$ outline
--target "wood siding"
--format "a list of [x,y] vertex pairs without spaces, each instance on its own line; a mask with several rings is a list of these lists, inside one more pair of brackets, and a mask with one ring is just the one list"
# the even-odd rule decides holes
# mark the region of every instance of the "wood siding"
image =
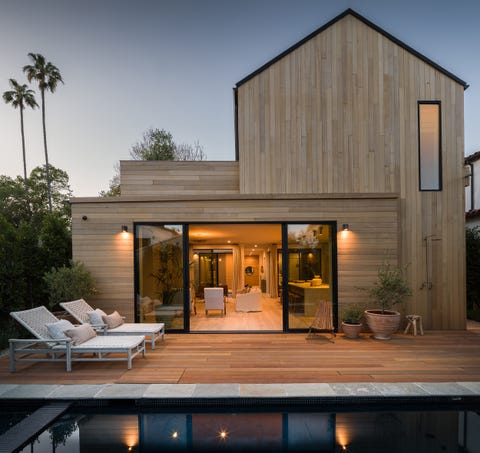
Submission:
[[176,195],[180,193],[193,195],[204,194],[235,194],[239,192],[239,177],[238,162],[188,161],[120,161],[121,177],[121,191],[124,196],[156,196],[160,194],[167,194]]
[[[418,187],[417,140],[417,101],[422,100],[440,100],[442,104],[444,135],[449,137],[448,153],[454,155],[463,150],[463,95],[464,87],[354,17],[347,16],[238,87],[238,129],[241,193],[332,193],[399,192],[402,184],[413,182]],[[409,180],[402,180],[401,169],[408,170]],[[461,168],[453,168],[456,177]],[[403,159],[408,159],[408,166],[403,166]]]
[[[310,197],[305,198],[291,197],[268,199],[261,197],[241,197],[218,199],[182,199],[155,201],[136,199],[127,202],[120,199],[114,202],[98,199],[76,199],[72,206],[73,226],[73,254],[76,259],[82,261],[95,276],[99,293],[89,301],[109,311],[116,309],[130,319],[134,319],[134,307],[133,222],[244,222],[303,222],[336,221],[339,227],[344,223],[349,223],[352,230],[346,235],[341,232],[337,233],[339,305],[365,300],[365,294],[357,290],[358,286],[368,286],[374,281],[377,269],[387,255],[395,262],[398,255],[399,234],[398,221],[399,204],[397,196],[392,195],[373,197],[338,198]],[[121,225],[129,225],[129,234],[121,233]],[[82,220],[82,216],[87,216],[87,220]]]
[[[425,318],[427,324],[439,328],[465,328],[465,310],[464,192],[463,185],[464,134],[463,111],[464,86],[351,15],[347,15],[238,87],[238,133],[241,193],[269,194],[274,193],[400,193],[400,262],[409,266],[409,279],[414,291],[412,310]],[[419,192],[417,101],[441,101],[443,190],[439,192]]]

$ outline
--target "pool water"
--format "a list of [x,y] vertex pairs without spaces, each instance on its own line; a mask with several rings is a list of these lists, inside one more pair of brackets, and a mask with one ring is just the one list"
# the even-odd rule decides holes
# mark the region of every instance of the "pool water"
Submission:
[[308,409],[291,411],[237,412],[198,411],[182,412],[176,410],[103,407],[71,409],[20,451],[25,453],[62,452],[77,453],[114,452],[275,452],[353,452],[378,453],[391,452],[467,452],[471,453],[480,452],[480,414],[475,410],[443,410],[422,409],[413,411],[407,410],[343,410],[334,412]]

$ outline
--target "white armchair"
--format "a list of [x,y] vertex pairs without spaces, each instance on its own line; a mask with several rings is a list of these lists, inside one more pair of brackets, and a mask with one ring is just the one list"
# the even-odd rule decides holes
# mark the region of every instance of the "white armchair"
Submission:
[[224,288],[204,288],[205,310],[207,317],[209,310],[221,310],[223,315],[225,315],[226,311],[224,297]]

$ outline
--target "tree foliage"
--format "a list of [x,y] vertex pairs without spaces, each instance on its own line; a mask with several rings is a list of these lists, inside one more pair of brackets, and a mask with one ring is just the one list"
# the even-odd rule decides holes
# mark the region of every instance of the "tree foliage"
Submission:
[[480,227],[476,226],[476,227],[466,229],[466,287],[467,309],[467,314],[470,319],[480,320]]
[[53,267],[60,267],[68,264],[71,258],[71,222],[70,207],[67,202],[71,195],[68,174],[50,165],[50,174],[52,178],[52,213],[49,212],[47,193],[46,173],[44,167],[37,167],[32,171],[28,180],[29,190],[30,210],[27,206],[23,179],[19,175],[15,178],[0,175],[0,313],[4,322],[10,311],[28,308],[44,304],[47,296],[47,288],[42,276]]
[[121,195],[120,190],[120,166],[119,162],[115,162],[114,169],[115,173],[112,179],[110,180],[109,185],[109,189],[105,191],[103,190],[98,193],[102,197],[108,197],[119,196]]
[[165,160],[163,161],[175,160],[175,152],[176,146],[171,133],[164,130],[154,129],[151,128],[144,132],[142,140],[133,145],[130,154],[133,160]]
[[[176,144],[171,133],[163,129],[162,130],[150,128],[145,131],[141,140],[132,146],[130,154],[133,160],[138,160],[187,161],[199,161],[207,158],[202,146],[197,141],[192,145],[186,143]],[[118,163],[114,167],[115,173],[109,184],[109,190],[102,191],[98,194],[105,197],[110,196],[121,196],[120,179],[120,169]]]
[[[46,174],[45,166],[40,166],[33,169],[28,179],[29,195],[29,204],[27,204],[26,194],[24,188],[24,180],[19,176],[13,178],[2,175],[0,177],[0,211],[10,223],[16,226],[23,220],[31,221],[39,227],[44,217],[49,211]],[[69,219],[71,210],[68,201],[72,197],[72,192],[69,185],[69,178],[67,173],[63,170],[50,166],[50,171],[52,191],[52,202],[53,212],[65,219]]]
[[185,143],[177,144],[175,151],[175,160],[180,161],[201,161],[206,160],[206,155],[202,147],[198,141],[195,141],[193,145]]
[[19,259],[20,253],[20,243],[17,237],[17,232],[14,226],[6,219],[4,215],[0,214],[0,307],[2,314],[7,315],[12,310],[22,305],[26,290],[26,282],[24,278],[24,265],[23,260]]
[[28,185],[27,176],[26,153],[24,126],[24,119],[23,112],[26,107],[34,108],[38,106],[34,96],[34,91],[28,88],[26,84],[21,85],[14,79],[10,79],[9,83],[12,89],[3,93],[3,98],[6,104],[10,104],[15,108],[19,108],[20,114],[21,139],[22,145],[23,166],[24,174],[24,181],[27,203],[28,205]]
[[57,268],[53,268],[48,272],[43,277],[47,287],[49,304],[50,308],[54,308],[58,304],[62,302],[86,298],[96,293],[95,285],[95,281],[92,275],[84,265],[83,263],[76,261],[71,261],[69,266],[64,266]]
[[54,93],[59,83],[65,83],[58,68],[50,62],[41,54],[29,53],[28,55],[33,64],[23,66],[23,71],[26,75],[29,82],[35,80],[38,84],[41,96],[41,101],[42,121],[44,145],[47,195],[49,213],[53,212],[52,193],[51,183],[53,176],[49,174],[50,168],[48,155],[46,130],[45,107],[45,92],[49,92]]

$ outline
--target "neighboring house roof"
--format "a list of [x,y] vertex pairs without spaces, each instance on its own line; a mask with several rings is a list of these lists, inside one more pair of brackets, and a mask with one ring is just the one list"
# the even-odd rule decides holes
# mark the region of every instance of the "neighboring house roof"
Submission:
[[279,60],[331,26],[346,16],[351,15],[364,23],[398,45],[414,55],[426,63],[463,86],[465,90],[468,88],[468,84],[464,81],[431,60],[414,49],[393,36],[353,10],[349,8],[324,25],[307,36],[265,64],[238,82],[237,81],[236,88],[237,88],[260,73]]
[[470,164],[478,160],[480,160],[480,151],[478,151],[466,157],[465,158],[465,164]]
[[465,218],[468,219],[472,219],[478,217],[480,217],[480,209],[472,209],[474,210],[467,211],[465,214]]

